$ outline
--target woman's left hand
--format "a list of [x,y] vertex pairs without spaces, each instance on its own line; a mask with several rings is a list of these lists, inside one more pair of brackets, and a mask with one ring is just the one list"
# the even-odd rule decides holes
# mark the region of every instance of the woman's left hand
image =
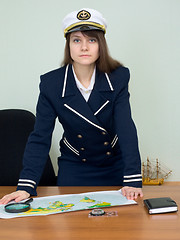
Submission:
[[129,200],[132,200],[137,199],[138,196],[143,197],[143,195],[142,188],[138,188],[125,186],[125,187],[122,188],[121,191],[124,196]]

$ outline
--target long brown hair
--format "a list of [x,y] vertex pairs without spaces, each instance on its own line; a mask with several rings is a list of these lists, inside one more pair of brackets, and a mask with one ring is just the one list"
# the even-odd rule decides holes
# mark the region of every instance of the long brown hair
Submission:
[[[108,48],[105,37],[103,32],[98,30],[93,30],[89,31],[84,31],[81,33],[89,37],[96,38],[99,44],[99,57],[97,61],[96,62],[96,67],[102,72],[110,73],[111,72],[120,66],[123,66],[120,62],[114,59],[110,56]],[[66,43],[64,53],[64,59],[62,63],[62,65],[72,64],[73,62],[73,61],[70,55],[70,49],[69,45],[70,39],[70,34],[68,34],[66,38]]]

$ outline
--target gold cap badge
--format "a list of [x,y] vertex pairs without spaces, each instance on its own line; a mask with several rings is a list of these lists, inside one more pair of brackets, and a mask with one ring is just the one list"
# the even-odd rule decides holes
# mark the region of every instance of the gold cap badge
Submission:
[[80,20],[88,20],[91,16],[91,14],[87,11],[83,10],[81,11],[77,14],[77,18]]

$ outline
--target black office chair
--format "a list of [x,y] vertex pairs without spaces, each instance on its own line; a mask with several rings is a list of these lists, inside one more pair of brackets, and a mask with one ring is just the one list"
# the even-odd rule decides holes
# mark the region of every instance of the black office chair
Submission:
[[[29,134],[31,133],[34,127],[35,120],[35,116],[30,112],[26,110],[16,109],[9,109],[5,110],[0,110],[0,186],[16,186],[18,182],[20,172],[22,168],[22,162],[24,151]],[[49,156],[45,167],[40,181],[38,186],[52,186],[56,185],[56,178],[55,174],[50,157]]]

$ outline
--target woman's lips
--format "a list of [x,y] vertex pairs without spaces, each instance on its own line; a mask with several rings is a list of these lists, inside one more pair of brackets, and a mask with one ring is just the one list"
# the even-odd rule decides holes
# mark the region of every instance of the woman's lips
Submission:
[[80,57],[90,57],[90,55],[80,55]]

